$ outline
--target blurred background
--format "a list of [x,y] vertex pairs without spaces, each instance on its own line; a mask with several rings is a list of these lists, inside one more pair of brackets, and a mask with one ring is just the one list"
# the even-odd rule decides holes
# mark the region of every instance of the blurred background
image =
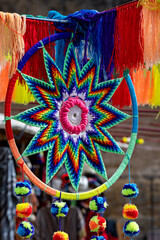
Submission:
[[[144,107],[139,107],[139,117],[140,115],[139,126],[138,139],[142,139],[136,145],[131,161],[131,181],[136,183],[138,185],[140,192],[139,196],[132,201],[139,208],[139,216],[136,222],[140,225],[141,233],[134,239],[145,240],[160,240],[160,118],[159,114],[160,108],[153,108],[146,106]],[[128,0],[61,0],[29,0],[0,0],[0,11],[22,14],[26,14],[47,16],[50,10],[55,10],[64,15],[66,15],[82,9],[95,9],[99,11],[103,11],[129,2]],[[126,170],[115,184],[104,193],[109,205],[105,213],[105,217],[108,219],[115,220],[121,227],[125,222],[122,216],[122,209],[127,200],[122,196],[121,191],[125,183],[128,183],[128,170]],[[131,131],[131,120],[127,120],[126,122],[112,128],[110,132],[114,138],[118,141],[123,150],[126,152]],[[22,151],[31,139],[35,132],[24,126],[20,126],[19,123],[13,126],[16,137],[16,140]],[[104,160],[109,177],[113,174],[121,162],[122,158],[113,154],[106,153],[103,154]],[[44,162],[42,160],[37,160],[38,156],[34,156],[28,160],[33,172],[43,178],[43,168],[45,168]],[[26,107],[19,105],[13,104],[12,109],[12,114],[14,115],[26,108],[30,108],[32,104]],[[43,205],[47,198],[35,187],[35,192],[41,205]],[[6,139],[4,125],[0,123],[0,137],[1,145]],[[0,116],[3,120],[3,115],[4,103],[0,103]],[[131,108],[124,108],[123,111],[132,115]]]

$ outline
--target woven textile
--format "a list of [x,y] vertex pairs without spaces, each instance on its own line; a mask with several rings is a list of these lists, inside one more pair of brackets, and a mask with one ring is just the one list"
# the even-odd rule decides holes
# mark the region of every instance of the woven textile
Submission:
[[73,187],[77,190],[85,161],[100,175],[107,179],[107,176],[100,150],[112,152],[120,154],[124,154],[113,138],[107,130],[109,128],[130,117],[108,104],[108,102],[119,85],[122,79],[116,79],[98,83],[99,75],[99,66],[96,66],[92,60],[89,60],[81,70],[79,66],[74,49],[73,43],[69,43],[65,58],[63,74],[59,69],[47,51],[43,48],[44,63],[49,81],[47,83],[43,81],[24,74],[22,75],[39,105],[15,116],[14,118],[30,125],[40,127],[40,129],[29,144],[22,156],[38,153],[42,151],[48,150],[47,163],[46,182],[48,183],[64,162]]

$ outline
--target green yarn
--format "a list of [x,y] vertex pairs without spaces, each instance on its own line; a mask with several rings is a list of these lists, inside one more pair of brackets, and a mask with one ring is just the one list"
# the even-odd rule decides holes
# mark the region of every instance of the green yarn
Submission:
[[55,204],[58,208],[58,212],[57,217],[65,217],[66,215],[65,214],[61,212],[63,207],[64,207],[66,203],[64,202],[55,202]]
[[15,190],[16,195],[20,195],[18,194],[24,195],[29,194],[27,193],[31,190],[25,187],[16,187]]
[[95,200],[91,200],[89,204],[90,209],[93,211],[97,211],[98,209],[98,207]]
[[125,231],[134,232],[138,232],[139,230],[139,226],[135,221],[131,221],[131,222],[127,224]]
[[122,192],[123,195],[126,196],[131,195],[136,193],[136,191],[134,191],[131,189],[123,189]]

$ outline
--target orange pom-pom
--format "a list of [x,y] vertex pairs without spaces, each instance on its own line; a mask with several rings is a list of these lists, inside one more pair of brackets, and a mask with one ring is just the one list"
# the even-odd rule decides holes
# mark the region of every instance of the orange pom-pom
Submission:
[[32,206],[28,203],[19,203],[21,204],[17,204],[16,209],[16,215],[20,218],[27,218],[31,215],[32,211]]
[[136,219],[138,216],[138,210],[136,206],[132,204],[125,204],[123,208],[122,214],[124,218],[129,219]]
[[104,231],[104,230],[106,227],[106,222],[104,218],[100,216],[96,216],[92,217],[89,223],[90,231],[93,232],[100,232]]
[[53,236],[53,240],[69,240],[69,238],[68,234],[62,231],[57,231],[59,232],[55,232]]

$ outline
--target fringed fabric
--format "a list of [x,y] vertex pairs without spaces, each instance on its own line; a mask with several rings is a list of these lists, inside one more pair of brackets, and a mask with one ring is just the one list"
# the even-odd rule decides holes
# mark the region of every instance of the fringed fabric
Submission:
[[160,9],[160,1],[158,0],[139,0],[138,6],[139,5],[145,6],[144,7],[149,9],[152,10],[156,10]]
[[134,71],[131,75],[132,79],[136,94],[137,100],[138,105],[144,105],[148,104],[151,97],[152,87],[151,89],[152,83],[152,71],[148,71],[140,69],[136,71]]
[[115,106],[116,106],[122,109],[125,106],[130,106],[131,102],[129,90],[126,82],[125,79],[123,79],[120,85],[114,94],[112,98],[112,105]]
[[114,35],[115,29],[116,13],[116,9],[109,11],[102,17],[102,49],[101,66],[100,77],[100,81],[105,81],[103,80],[111,79],[111,76],[113,72],[114,66]]
[[[53,34],[54,34],[54,26],[52,22],[41,21],[37,20],[33,20],[27,19],[26,24],[27,24],[25,36],[24,34],[25,49],[25,53],[26,52],[35,44],[42,39]],[[46,81],[48,81],[47,75],[45,69],[43,58],[43,53],[42,49],[39,49],[34,55],[33,54],[29,60],[28,60],[23,69],[23,73],[28,74],[36,78],[42,79]],[[21,75],[19,75],[19,77],[16,83],[13,96],[13,101],[17,103],[21,103],[26,104],[35,100],[27,85],[23,79]],[[47,50],[54,59],[55,52],[54,49],[54,43],[49,43],[46,47]]]
[[0,73],[0,101],[4,101],[6,95],[7,87],[5,86],[8,86],[9,78],[9,71],[10,67],[10,63],[9,61],[1,68]]
[[159,42],[160,36],[160,11],[157,10],[153,11],[144,7],[141,13],[142,31],[143,36],[144,40],[144,61],[146,69],[147,69],[153,66],[153,64],[155,64],[160,61],[160,46]]
[[0,12],[0,65],[3,66],[7,63],[6,62],[8,55],[10,55],[12,60],[10,66],[9,73],[9,77],[12,77],[13,73],[16,71],[19,60],[21,59],[25,52],[24,45],[23,35],[24,35],[26,28],[26,23],[25,16],[21,16],[15,13],[11,14],[12,13],[6,13]]
[[116,71],[121,73],[123,75],[123,71],[127,68],[131,71],[137,69],[141,66],[143,66],[143,40],[141,32],[141,15],[142,7],[137,7],[137,2],[133,2],[135,3],[128,4],[117,8],[116,28],[115,31],[115,59],[114,59]]
[[152,107],[155,107],[160,106],[160,96],[159,92],[160,86],[160,68],[159,63],[158,65],[154,65],[152,69],[152,73],[153,73],[152,77],[153,77],[151,88],[152,88],[151,97],[149,103]]

